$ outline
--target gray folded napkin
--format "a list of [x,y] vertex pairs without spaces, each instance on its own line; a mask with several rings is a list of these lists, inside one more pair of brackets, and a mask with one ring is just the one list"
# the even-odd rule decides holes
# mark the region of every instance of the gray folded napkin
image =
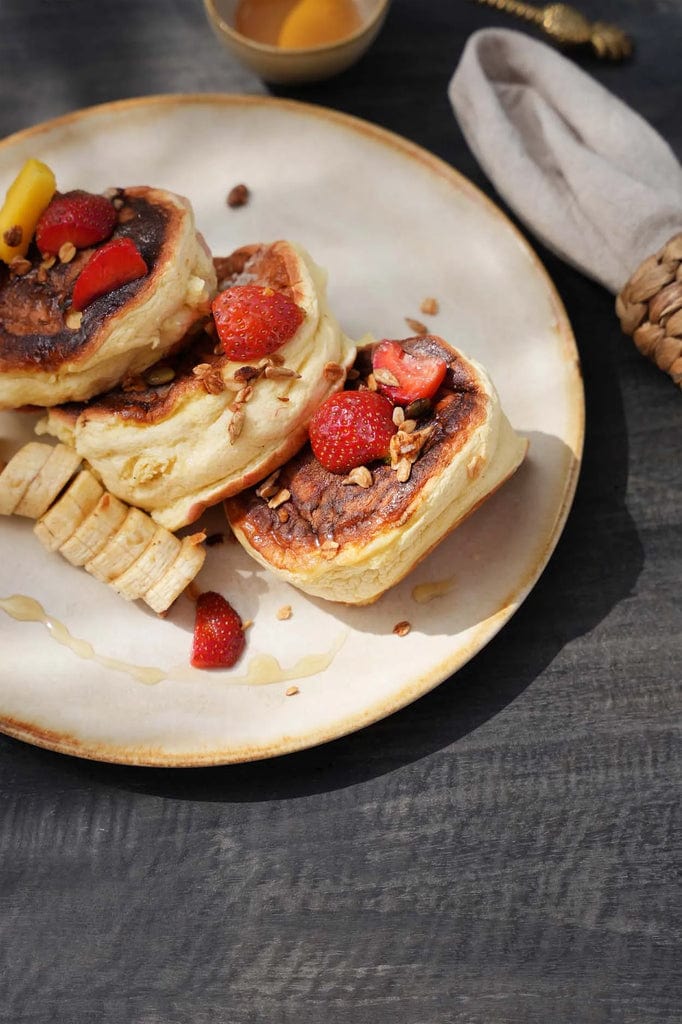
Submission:
[[532,232],[554,253],[616,293],[642,261],[662,247],[676,232],[682,231],[682,167],[668,145],[646,121],[567,59],[548,46],[513,30],[481,30],[470,37],[449,87],[449,97],[466,140],[498,192]]

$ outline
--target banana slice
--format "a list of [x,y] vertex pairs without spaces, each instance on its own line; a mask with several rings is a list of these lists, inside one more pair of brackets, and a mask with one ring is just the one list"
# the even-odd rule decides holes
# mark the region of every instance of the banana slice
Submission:
[[79,468],[82,460],[76,451],[65,444],[59,444],[52,448],[43,466],[31,483],[14,510],[14,514],[25,516],[37,520],[44,514]]
[[155,584],[167,570],[180,552],[181,542],[178,538],[163,527],[158,527],[150,544],[142,554],[124,573],[112,580],[111,585],[119,594],[127,600],[142,598]]
[[166,610],[195,577],[201,568],[205,559],[206,553],[205,548],[197,541],[196,536],[183,538],[180,551],[168,570],[144,594],[143,599],[151,608],[159,613]]
[[55,551],[62,547],[93,509],[105,491],[90,471],[82,470],[61,498],[35,524],[34,531],[43,545],[50,551]]
[[0,512],[37,518],[33,531],[46,549],[60,552],[73,566],[83,566],[94,577],[109,584],[127,600],[143,599],[157,613],[165,612],[201,569],[205,558],[205,550],[201,543],[202,533],[181,540],[139,509],[128,506],[106,490],[89,470],[83,469],[72,479],[82,460],[74,450],[63,444],[55,446],[32,442],[20,449],[7,464],[0,462]]
[[96,555],[121,526],[127,516],[127,506],[112,495],[105,491],[92,511],[84,520],[68,540],[58,550],[73,566],[82,566]]
[[140,510],[133,507],[128,509],[127,516],[117,532],[110,537],[98,554],[85,564],[85,570],[102,582],[108,583],[124,573],[142,554],[151,542],[158,528],[150,517]]
[[30,442],[18,451],[11,459],[0,475],[0,514],[7,515],[13,514],[33,481],[41,471],[48,459],[52,450],[52,446],[36,442]]

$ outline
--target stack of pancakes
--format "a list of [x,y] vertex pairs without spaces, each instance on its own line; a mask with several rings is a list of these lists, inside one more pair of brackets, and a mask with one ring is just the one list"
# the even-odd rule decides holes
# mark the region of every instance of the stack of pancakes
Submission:
[[[227,517],[238,539],[254,558],[305,592],[356,605],[371,602],[405,575],[444,536],[513,473],[524,457],[527,444],[512,432],[486,371],[438,338],[408,340],[402,344],[415,353],[427,342],[448,365],[446,378],[419,429],[429,438],[405,481],[387,465],[372,466],[371,486],[356,486],[322,468],[306,443],[309,420],[325,398],[343,386],[357,351],[327,306],[325,275],[302,248],[286,241],[242,247],[227,258],[212,260],[186,200],[154,188],[120,189],[124,211],[114,235],[133,237],[149,268],[149,274],[93,301],[75,326],[67,319],[68,298],[85,256],[44,271],[36,254],[29,272],[19,277],[0,269],[0,408],[45,407],[38,430],[73,448],[112,496],[147,512],[159,526],[174,531],[195,521],[206,508],[226,498]],[[270,356],[247,361],[232,361],[223,352],[208,314],[215,291],[250,283],[285,293],[305,314],[295,335]]]
[[342,386],[347,366],[353,361],[355,349],[328,308],[324,275],[303,249],[283,240],[271,244],[245,247],[216,262],[221,290],[236,283],[253,283],[286,293],[306,314],[295,335],[272,356],[238,363],[224,355],[209,325],[194,335],[179,354],[158,364],[152,374],[131,380],[86,403],[70,403],[50,409],[38,429],[72,445],[99,475],[109,491],[129,503],[147,510],[155,521],[173,531],[196,520],[205,508],[261,480],[297,452],[306,441],[308,423],[316,408],[330,392]]

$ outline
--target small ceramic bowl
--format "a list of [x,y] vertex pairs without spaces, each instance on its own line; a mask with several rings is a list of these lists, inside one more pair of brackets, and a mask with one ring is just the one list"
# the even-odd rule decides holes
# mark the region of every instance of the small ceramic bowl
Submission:
[[203,0],[208,19],[219,41],[243,64],[250,68],[266,81],[283,84],[301,83],[329,78],[352,65],[367,51],[379,32],[390,6],[390,0],[356,0],[363,23],[355,32],[336,43],[297,49],[286,49],[258,42],[239,33],[235,27],[235,15],[239,0]]

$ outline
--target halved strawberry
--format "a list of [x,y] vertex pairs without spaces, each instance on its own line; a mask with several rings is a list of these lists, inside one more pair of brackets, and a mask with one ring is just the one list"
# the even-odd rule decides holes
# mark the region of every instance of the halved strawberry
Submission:
[[329,396],[316,411],[311,420],[309,432],[312,449],[318,461],[328,470],[335,473],[345,473],[354,468],[388,456],[391,438],[397,429],[392,419],[393,407],[385,397],[375,392],[367,391],[344,391]]
[[57,255],[63,244],[70,242],[78,249],[90,247],[109,238],[116,224],[117,214],[111,202],[103,196],[78,190],[55,196],[37,222],[35,237],[38,248],[43,255]]
[[239,285],[226,289],[213,300],[212,309],[218,335],[225,354],[232,360],[247,360],[268,355],[293,337],[304,319],[304,311],[287,296],[270,288],[256,285]]
[[231,668],[237,661],[245,648],[245,636],[240,616],[224,597],[216,592],[208,591],[201,594],[197,599],[191,663],[196,668]]
[[[379,390],[395,404],[407,405],[418,399],[433,397],[444,379],[447,368],[446,362],[435,355],[408,353],[398,341],[384,340],[374,349],[372,360],[373,371]],[[396,381],[395,385],[387,382],[391,378]]]
[[136,245],[130,237],[123,237],[109,242],[95,250],[75,281],[72,297],[72,306],[74,310],[81,311],[95,299],[120,286],[143,276],[148,272],[147,266]]

